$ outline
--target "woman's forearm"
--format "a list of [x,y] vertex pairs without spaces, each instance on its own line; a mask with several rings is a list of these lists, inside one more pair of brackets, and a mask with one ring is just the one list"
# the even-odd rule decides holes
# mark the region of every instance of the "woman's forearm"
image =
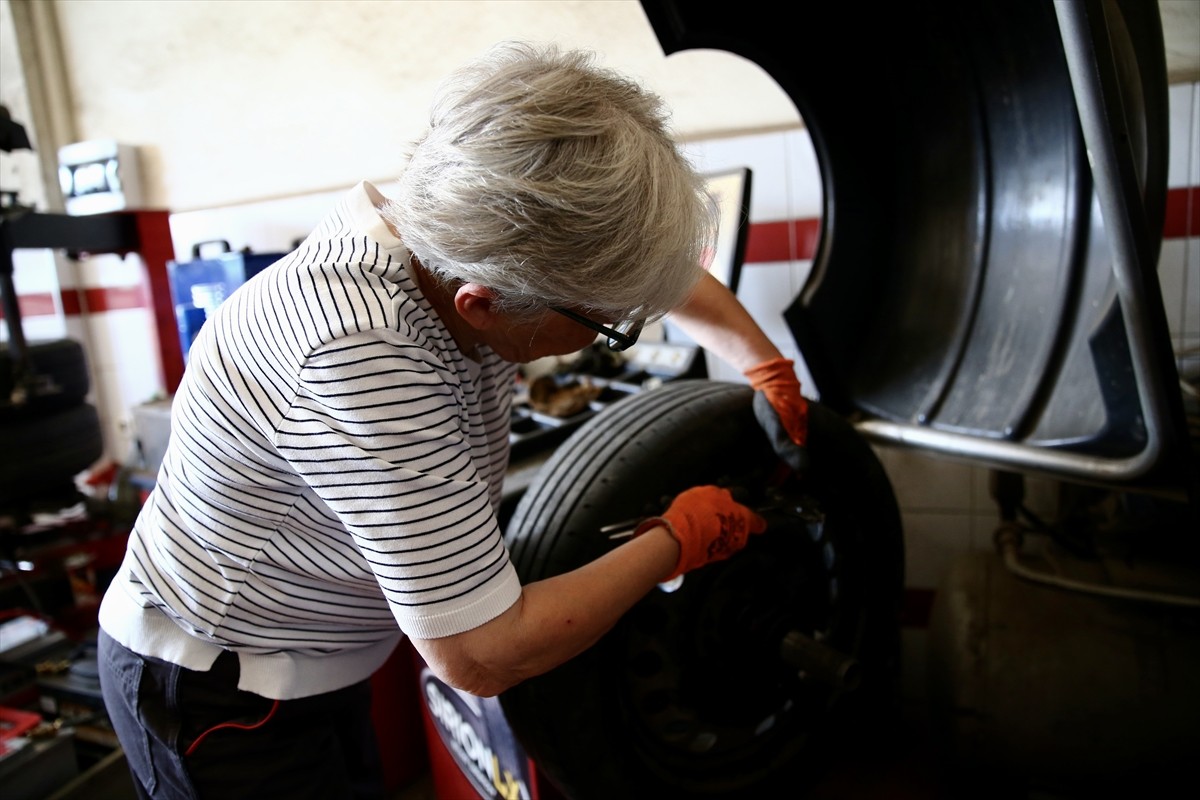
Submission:
[[780,351],[727,287],[707,273],[685,304],[671,313],[670,319],[677,324],[701,347],[742,372],[769,359],[781,357]]
[[415,647],[438,677],[459,689],[481,696],[493,696],[526,679],[548,671],[592,646],[634,605],[673,570],[679,558],[679,546],[664,527],[656,527],[576,570],[525,585],[520,600],[504,613],[481,627],[445,639],[414,640]]

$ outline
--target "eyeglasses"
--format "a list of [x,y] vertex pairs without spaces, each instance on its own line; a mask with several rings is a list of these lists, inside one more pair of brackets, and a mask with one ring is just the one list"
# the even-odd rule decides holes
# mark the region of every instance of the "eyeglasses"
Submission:
[[624,351],[634,345],[637,341],[645,323],[645,319],[637,319],[620,322],[614,328],[602,325],[576,312],[560,307],[551,306],[552,310],[578,323],[607,337],[607,345],[610,350],[616,352]]

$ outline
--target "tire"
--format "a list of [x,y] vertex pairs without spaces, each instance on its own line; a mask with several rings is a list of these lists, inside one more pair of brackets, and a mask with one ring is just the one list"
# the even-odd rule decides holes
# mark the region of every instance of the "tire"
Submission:
[[[712,482],[731,487],[753,506],[778,505],[767,514],[771,526],[734,558],[691,572],[676,592],[652,591],[591,649],[549,673],[526,681],[500,696],[507,721],[542,773],[574,800],[619,797],[755,797],[793,795],[802,782],[818,777],[829,749],[853,731],[868,730],[868,715],[888,715],[894,704],[899,658],[898,608],[903,589],[903,542],[898,508],[888,479],[872,450],[845,420],[815,402],[810,408],[810,475],[800,480],[778,461],[753,417],[751,389],[743,385],[687,379],[619,401],[588,421],[557,450],[517,506],[505,537],[522,582],[535,581],[579,567],[616,546],[599,529],[622,520],[662,512],[667,498],[690,486]],[[803,676],[779,656],[783,635],[791,630],[822,639],[831,648],[858,661],[862,683],[852,692]]]
[[87,368],[86,355],[80,342],[69,339],[27,343],[30,365],[34,378],[31,395],[23,405],[15,406],[10,402],[15,384],[14,362],[7,344],[0,344],[0,421],[51,413],[71,408],[83,402],[90,388],[90,380]]
[[49,494],[59,495],[73,487],[73,478],[98,460],[104,454],[100,420],[95,407],[89,404],[82,404],[68,410],[14,421],[0,422],[0,439],[5,457],[0,460],[0,507],[12,507]]

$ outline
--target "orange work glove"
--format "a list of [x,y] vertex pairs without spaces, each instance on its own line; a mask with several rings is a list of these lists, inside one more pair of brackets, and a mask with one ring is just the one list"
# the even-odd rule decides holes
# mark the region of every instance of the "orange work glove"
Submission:
[[743,372],[754,390],[763,392],[771,406],[775,411],[793,443],[799,446],[805,446],[807,438],[807,401],[802,395],[799,381],[795,374],[793,361],[780,357],[763,362]]
[[768,436],[778,455],[795,470],[800,471],[808,466],[808,457],[805,448],[808,432],[808,402],[801,394],[799,381],[795,374],[793,361],[780,357],[763,362],[743,372],[756,394],[754,402],[754,410],[757,420]]
[[750,535],[763,532],[766,528],[766,521],[752,510],[734,500],[729,490],[714,486],[701,486],[684,491],[675,498],[662,516],[643,521],[635,531],[634,537],[658,526],[665,527],[680,545],[680,557],[675,569],[664,582],[708,563],[727,559],[746,545]]

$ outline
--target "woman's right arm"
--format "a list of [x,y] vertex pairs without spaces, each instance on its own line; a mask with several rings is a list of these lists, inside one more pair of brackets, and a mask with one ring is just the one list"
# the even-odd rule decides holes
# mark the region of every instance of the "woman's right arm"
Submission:
[[501,615],[472,630],[439,639],[413,639],[414,646],[440,680],[478,696],[494,696],[524,680],[546,672],[589,648],[647,593],[669,577],[728,557],[743,548],[750,535],[764,531],[766,523],[756,513],[735,501],[727,490],[705,485],[682,492],[662,516],[645,521],[631,540],[573,571],[525,585],[518,601]]

